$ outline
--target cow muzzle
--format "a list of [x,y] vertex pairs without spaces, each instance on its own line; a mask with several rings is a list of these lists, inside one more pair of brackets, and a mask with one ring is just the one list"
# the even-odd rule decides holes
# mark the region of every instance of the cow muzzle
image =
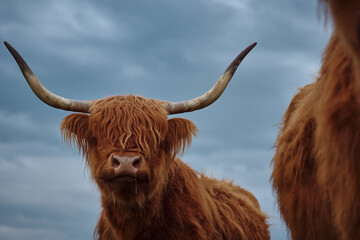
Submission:
[[115,172],[115,176],[120,178],[123,177],[136,177],[136,175],[138,171],[142,164],[142,158],[140,155],[130,156],[126,156],[114,155],[109,159],[111,162],[111,166]]

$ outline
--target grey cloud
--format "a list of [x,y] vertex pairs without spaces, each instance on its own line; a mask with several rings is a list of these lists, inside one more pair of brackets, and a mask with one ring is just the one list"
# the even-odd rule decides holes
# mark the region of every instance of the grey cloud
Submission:
[[[52,155],[58,151],[31,153],[33,154],[24,153],[22,149],[23,145],[17,144],[10,149],[14,152],[21,152],[18,156],[13,159],[7,159],[6,155],[0,157],[0,187],[1,191],[0,202],[0,239],[23,239],[27,233],[27,239],[89,239],[95,226],[99,211],[99,197],[94,185],[89,182],[89,177],[84,170],[84,163],[76,155],[71,157],[60,157]],[[43,150],[48,146],[41,146]],[[66,151],[71,152],[68,148]]]
[[0,148],[2,148],[1,144],[12,143],[18,143],[16,144],[31,142],[42,141],[47,138],[48,143],[50,142],[54,143],[54,142],[58,143],[59,133],[57,126],[59,124],[50,123],[46,122],[37,122],[33,119],[32,119],[30,114],[24,113],[14,113],[7,111],[0,110],[0,123],[1,127],[0,136]]
[[[103,12],[92,3],[87,1],[73,1],[65,0],[60,2],[51,0],[52,1],[43,1],[23,2],[20,7],[17,3],[9,4],[17,14],[17,18],[15,19],[4,13],[6,20],[0,27],[0,32],[5,35],[28,35],[28,42],[38,40],[43,41],[79,41],[88,39],[103,40],[109,40],[116,39],[115,31],[119,24],[115,24],[109,17],[109,15]],[[36,11],[41,8],[41,12]]]
[[45,229],[27,228],[22,228],[3,225],[0,225],[0,237],[3,239],[12,240],[33,239],[48,239],[61,240],[72,239],[68,237],[66,233],[54,230]]

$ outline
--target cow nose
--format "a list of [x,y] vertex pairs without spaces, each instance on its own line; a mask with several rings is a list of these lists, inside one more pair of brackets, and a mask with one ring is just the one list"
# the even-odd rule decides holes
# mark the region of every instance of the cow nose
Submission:
[[113,168],[115,172],[115,174],[121,174],[125,173],[130,174],[136,174],[141,165],[141,156],[125,156],[113,155],[111,161],[111,165]]

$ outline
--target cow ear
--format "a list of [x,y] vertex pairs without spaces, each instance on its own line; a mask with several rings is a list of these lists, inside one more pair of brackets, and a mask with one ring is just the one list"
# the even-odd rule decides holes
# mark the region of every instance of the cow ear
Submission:
[[181,154],[185,151],[185,149],[191,145],[192,137],[192,136],[196,136],[198,130],[194,123],[193,124],[190,120],[179,118],[168,119],[168,130],[165,138],[166,150],[170,153],[174,155]]
[[85,114],[71,114],[64,118],[61,123],[60,130],[61,128],[61,133],[65,142],[73,144],[77,146],[81,152],[85,155],[88,151],[90,145],[95,143],[96,139],[93,137],[89,128],[89,115]]

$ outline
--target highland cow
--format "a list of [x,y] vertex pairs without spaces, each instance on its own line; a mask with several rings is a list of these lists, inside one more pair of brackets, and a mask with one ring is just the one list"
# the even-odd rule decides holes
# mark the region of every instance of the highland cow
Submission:
[[283,125],[276,143],[277,148],[273,161],[273,169],[272,178],[273,186],[277,194],[280,211],[294,240],[306,239],[310,240],[333,239],[353,240],[360,239],[360,95],[360,1],[354,0],[328,0],[323,2],[330,13],[334,22],[334,31],[325,51],[319,76],[315,82],[300,89],[291,102],[283,118]]
[[5,44],[17,62],[23,74],[36,95],[43,101],[51,106],[66,110],[85,113],[75,113],[64,118],[61,124],[61,129],[64,139],[75,144],[84,154],[92,177],[100,190],[102,209],[94,234],[95,238],[104,240],[155,239],[180,239],[184,240],[195,239],[224,239],[261,240],[270,238],[265,216],[261,211],[257,200],[252,194],[242,188],[224,180],[220,181],[198,173],[176,157],[190,145],[192,138],[197,132],[197,127],[189,120],[178,118],[168,119],[168,115],[200,109],[212,104],[222,93],[242,60],[255,45],[253,44],[239,54],[212,89],[200,97],[183,102],[174,103],[155,100],[133,95],[108,97],[100,100],[80,101],[65,99],[50,92],[44,88],[21,57],[9,44]]

